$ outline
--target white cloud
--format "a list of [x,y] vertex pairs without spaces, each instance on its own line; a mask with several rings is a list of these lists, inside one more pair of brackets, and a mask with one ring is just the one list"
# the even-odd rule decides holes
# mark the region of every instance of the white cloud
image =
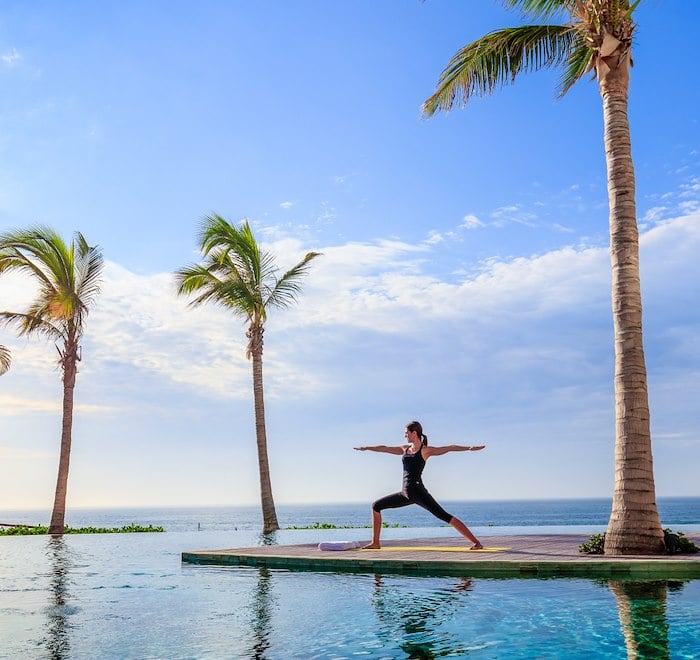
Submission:
[[445,241],[445,236],[437,231],[431,230],[425,242],[429,245],[434,245]]
[[9,51],[2,54],[0,54],[0,60],[6,65],[11,66],[15,65],[23,59],[21,54],[14,48]]
[[490,214],[493,220],[492,224],[497,227],[503,227],[510,223],[521,224],[530,227],[535,227],[536,216],[532,213],[524,210],[516,204],[496,209]]
[[682,214],[693,214],[700,210],[700,201],[693,199],[695,200],[684,201],[679,204],[679,209]]
[[576,230],[570,227],[565,226],[558,223],[555,223],[552,228],[561,233],[575,233]]
[[696,196],[700,191],[700,177],[695,177],[687,183],[681,185],[681,196],[687,196],[692,195]]
[[646,225],[655,223],[661,220],[668,211],[667,207],[663,206],[656,206],[648,209],[644,215],[642,221]]
[[[283,437],[293,423],[329,472],[337,459],[338,433],[376,431],[406,414],[429,418],[436,437],[486,436],[496,458],[526,442],[533,447],[559,447],[564,460],[583,437],[602,463],[612,430],[612,325],[610,309],[610,264],[607,248],[569,247],[527,258],[487,260],[460,276],[435,274],[451,271],[443,262],[449,252],[443,242],[413,244],[386,240],[319,247],[324,255],[313,263],[297,307],[272,313],[266,331],[265,376],[270,437]],[[244,323],[214,306],[188,310],[186,300],[176,298],[171,274],[140,275],[108,262],[102,294],[89,317],[77,397],[79,434],[119,461],[126,451],[141,457],[152,443],[159,456],[170,456],[197,442],[215,443],[235,429],[250,426],[251,368],[245,357]],[[696,256],[700,246],[700,215],[662,221],[640,237],[646,332],[654,426],[663,465],[663,446],[697,443],[696,401],[700,391],[700,317],[693,296],[700,279]],[[36,340],[16,342],[2,331],[0,343],[10,343],[16,358],[11,373],[0,378],[1,440],[23,446],[25,437],[55,437],[53,426],[36,430],[50,415],[59,416],[60,386],[52,345]],[[283,269],[296,262],[310,246],[277,230],[266,237],[266,245]],[[0,300],[21,298],[27,291],[8,290],[9,277],[0,277]],[[282,474],[276,478],[282,495],[297,492]],[[506,484],[510,467],[498,464],[496,482]],[[27,455],[6,448],[0,455],[20,462]],[[278,445],[271,455],[287,451]]]
[[90,340],[94,345],[93,370],[103,363],[116,363],[130,365],[140,371],[206,391],[218,397],[242,396],[244,373],[247,377],[250,367],[237,358],[245,351],[244,327],[242,321],[212,305],[190,310],[187,300],[176,296],[174,276],[168,273],[143,276],[132,273],[114,263],[107,263],[102,293],[88,321]]
[[469,215],[464,216],[463,220],[460,226],[467,229],[474,229],[484,227],[485,223],[481,221],[478,217],[472,214],[467,214]]
[[[275,372],[267,374],[269,388],[306,396],[329,381],[330,375],[305,371],[284,348],[284,341],[299,341],[315,328],[335,328],[338,334],[361,331],[412,338],[424,333],[426,324],[464,324],[470,336],[482,335],[480,340],[496,343],[497,333],[512,331],[513,322],[523,327],[566,315],[581,319],[597,308],[607,322],[610,274],[608,250],[600,247],[565,248],[528,258],[483,261],[476,273],[450,280],[431,275],[431,262],[440,258],[441,241],[430,240],[418,245],[386,240],[372,243],[351,243],[320,248],[324,254],[313,263],[297,307],[271,314],[266,356],[275,360]],[[244,321],[213,305],[190,309],[185,299],[177,298],[172,274],[138,275],[108,261],[102,293],[88,319],[86,340],[90,345],[90,357],[83,369],[91,375],[116,363],[217,398],[248,398],[250,394],[250,364],[245,358]],[[700,226],[695,215],[662,223],[640,237],[647,271],[654,269],[654,259],[647,259],[647,252],[656,253],[661,269],[668,254],[680,264],[693,263],[693,254],[700,242]],[[51,383],[56,377],[51,350],[43,342],[29,342],[15,368],[43,369]],[[283,269],[297,262],[308,249],[299,239],[284,237],[265,245],[276,255]],[[17,302],[28,289],[17,280],[0,278],[0,285],[13,284],[0,292]],[[27,398],[8,399],[3,400],[17,408],[31,408]],[[34,410],[56,410],[55,403],[35,401]],[[86,412],[104,412],[112,407],[85,408]]]
[[295,204],[295,202],[290,201],[286,201],[281,203],[280,202],[280,207],[284,209],[288,209],[294,206]]
[[494,260],[483,263],[477,275],[464,280],[446,281],[435,277],[428,272],[432,250],[440,248],[438,242],[418,246],[395,242],[383,242],[375,244],[355,244],[323,249],[324,255],[315,265],[309,277],[299,321],[309,324],[338,325],[371,328],[384,332],[411,333],[411,327],[404,318],[415,316],[433,319],[478,319],[477,323],[513,312],[540,314],[552,309],[579,304],[585,307],[593,289],[596,299],[606,296],[609,286],[609,257],[603,248],[567,248],[529,259],[521,258],[506,262]]
[[317,223],[322,225],[326,225],[330,224],[334,222],[336,218],[336,212],[334,208],[324,201],[321,205],[321,210],[316,219]]

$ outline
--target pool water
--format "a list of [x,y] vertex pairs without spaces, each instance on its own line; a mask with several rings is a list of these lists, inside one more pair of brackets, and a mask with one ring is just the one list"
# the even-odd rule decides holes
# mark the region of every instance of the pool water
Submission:
[[[181,533],[71,536],[56,540],[45,537],[0,537],[0,657],[15,658],[587,658],[700,658],[700,580],[634,582],[582,579],[492,579],[302,572],[241,567],[229,568],[181,564],[181,551],[254,545],[261,539],[252,532]],[[278,532],[280,544],[333,539],[334,532]]]

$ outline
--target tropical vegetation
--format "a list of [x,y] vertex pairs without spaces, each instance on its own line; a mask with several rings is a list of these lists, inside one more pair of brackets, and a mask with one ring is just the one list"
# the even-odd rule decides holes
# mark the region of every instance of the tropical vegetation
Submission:
[[50,227],[38,226],[25,230],[12,231],[0,235],[0,274],[14,271],[30,276],[38,286],[36,297],[23,312],[0,311],[0,321],[15,327],[19,335],[39,335],[55,341],[59,356],[58,363],[62,373],[63,391],[61,441],[58,474],[53,507],[48,533],[56,535],[64,534],[67,488],[72,438],[74,395],[78,363],[81,359],[81,343],[88,311],[99,291],[104,259],[99,248],[89,246],[82,234],[76,232],[72,241],[68,244]]
[[635,177],[631,152],[628,99],[632,44],[635,28],[633,14],[639,3],[626,0],[503,0],[505,5],[536,21],[562,18],[563,22],[556,24],[530,24],[497,30],[465,46],[454,55],[441,75],[435,93],[424,102],[423,111],[428,116],[467,103],[472,97],[487,95],[512,82],[521,73],[553,67],[563,69],[559,90],[561,96],[590,71],[597,79],[603,107],[604,137],[608,182],[610,249],[612,268],[612,301],[614,325],[616,434],[615,439],[615,479],[612,511],[605,537],[605,552],[612,555],[663,553],[663,534],[656,504],[652,455],[646,369],[643,346],[641,289],[639,274],[639,252],[635,197]]
[[[131,524],[116,528],[95,527],[93,526],[74,528],[65,524],[63,534],[100,534],[123,533],[160,533],[166,530],[161,526]],[[44,525],[31,526],[29,525],[15,525],[4,528],[0,528],[0,536],[31,535],[44,535],[49,533],[49,527]]]
[[176,274],[179,295],[194,296],[191,306],[213,303],[221,306],[247,323],[247,358],[252,360],[254,411],[263,522],[263,533],[269,533],[279,529],[272,489],[268,456],[263,385],[263,335],[269,311],[273,308],[286,308],[295,303],[301,291],[301,279],[307,274],[312,260],[319,256],[319,252],[308,252],[301,261],[280,276],[273,255],[260,248],[246,219],[237,227],[218,215],[204,217],[199,233],[199,245],[204,261],[181,269]]
[[0,375],[4,374],[9,370],[11,362],[11,358],[9,349],[1,344],[0,346]]
[[[371,528],[371,525],[363,525],[359,527],[356,525],[339,525],[332,523],[317,521],[308,525],[292,525],[284,527],[287,530],[320,530],[343,529]],[[382,527],[386,529],[390,528],[409,527],[406,525],[402,525],[398,523],[392,523],[382,522]]]

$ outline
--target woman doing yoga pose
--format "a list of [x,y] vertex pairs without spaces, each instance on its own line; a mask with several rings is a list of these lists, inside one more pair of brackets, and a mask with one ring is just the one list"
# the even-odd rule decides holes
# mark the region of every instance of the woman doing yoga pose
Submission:
[[403,483],[401,491],[376,500],[372,506],[372,522],[373,536],[371,544],[367,545],[365,549],[379,549],[382,524],[381,512],[383,509],[404,507],[410,504],[417,504],[450,525],[473,543],[472,550],[481,549],[482,545],[462,521],[444,510],[426,489],[422,481],[422,473],[428,458],[445,454],[454,451],[475,451],[483,449],[486,445],[476,446],[450,445],[439,447],[430,447],[419,422],[413,421],[406,426],[405,435],[408,445],[390,446],[383,445],[354,447],[360,451],[372,451],[402,455],[403,469]]

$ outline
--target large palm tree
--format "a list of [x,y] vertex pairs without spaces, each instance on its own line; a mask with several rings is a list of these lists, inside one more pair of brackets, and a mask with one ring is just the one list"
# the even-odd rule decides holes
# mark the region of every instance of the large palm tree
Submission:
[[264,534],[279,529],[272,491],[268,457],[263,389],[263,335],[268,312],[272,307],[283,308],[292,305],[301,291],[300,279],[307,273],[310,262],[320,254],[311,251],[296,265],[279,277],[273,255],[260,248],[247,221],[243,221],[240,226],[234,226],[218,215],[205,217],[199,232],[199,242],[204,261],[175,272],[179,295],[196,295],[190,304],[195,307],[209,301],[222,306],[247,322],[247,358],[252,359],[254,408]]
[[466,46],[455,54],[441,75],[436,91],[422,106],[427,116],[465,104],[474,96],[487,95],[512,82],[520,73],[551,67],[563,68],[559,92],[562,96],[589,71],[597,78],[603,106],[604,136],[608,181],[610,244],[612,268],[612,305],[614,318],[616,430],[615,453],[615,478],[613,504],[605,541],[605,552],[609,554],[657,553],[663,551],[663,534],[656,505],[652,458],[646,371],[642,338],[642,312],[635,199],[635,178],[632,159],[628,115],[628,95],[632,42],[635,26],[631,16],[639,3],[626,0],[503,0],[508,8],[519,9],[534,20],[565,19],[562,24],[528,25],[497,30]]
[[0,345],[0,375],[4,374],[9,370],[11,362],[11,358],[9,349],[7,347]]
[[38,227],[0,234],[0,272],[18,271],[32,277],[38,285],[38,293],[25,312],[0,311],[0,320],[17,328],[20,335],[42,335],[56,342],[63,383],[62,428],[58,475],[49,533],[53,535],[63,534],[72,436],[72,423],[77,364],[81,357],[81,341],[89,308],[99,291],[104,259],[99,248],[89,246],[82,234],[77,232],[69,245],[52,228]]

